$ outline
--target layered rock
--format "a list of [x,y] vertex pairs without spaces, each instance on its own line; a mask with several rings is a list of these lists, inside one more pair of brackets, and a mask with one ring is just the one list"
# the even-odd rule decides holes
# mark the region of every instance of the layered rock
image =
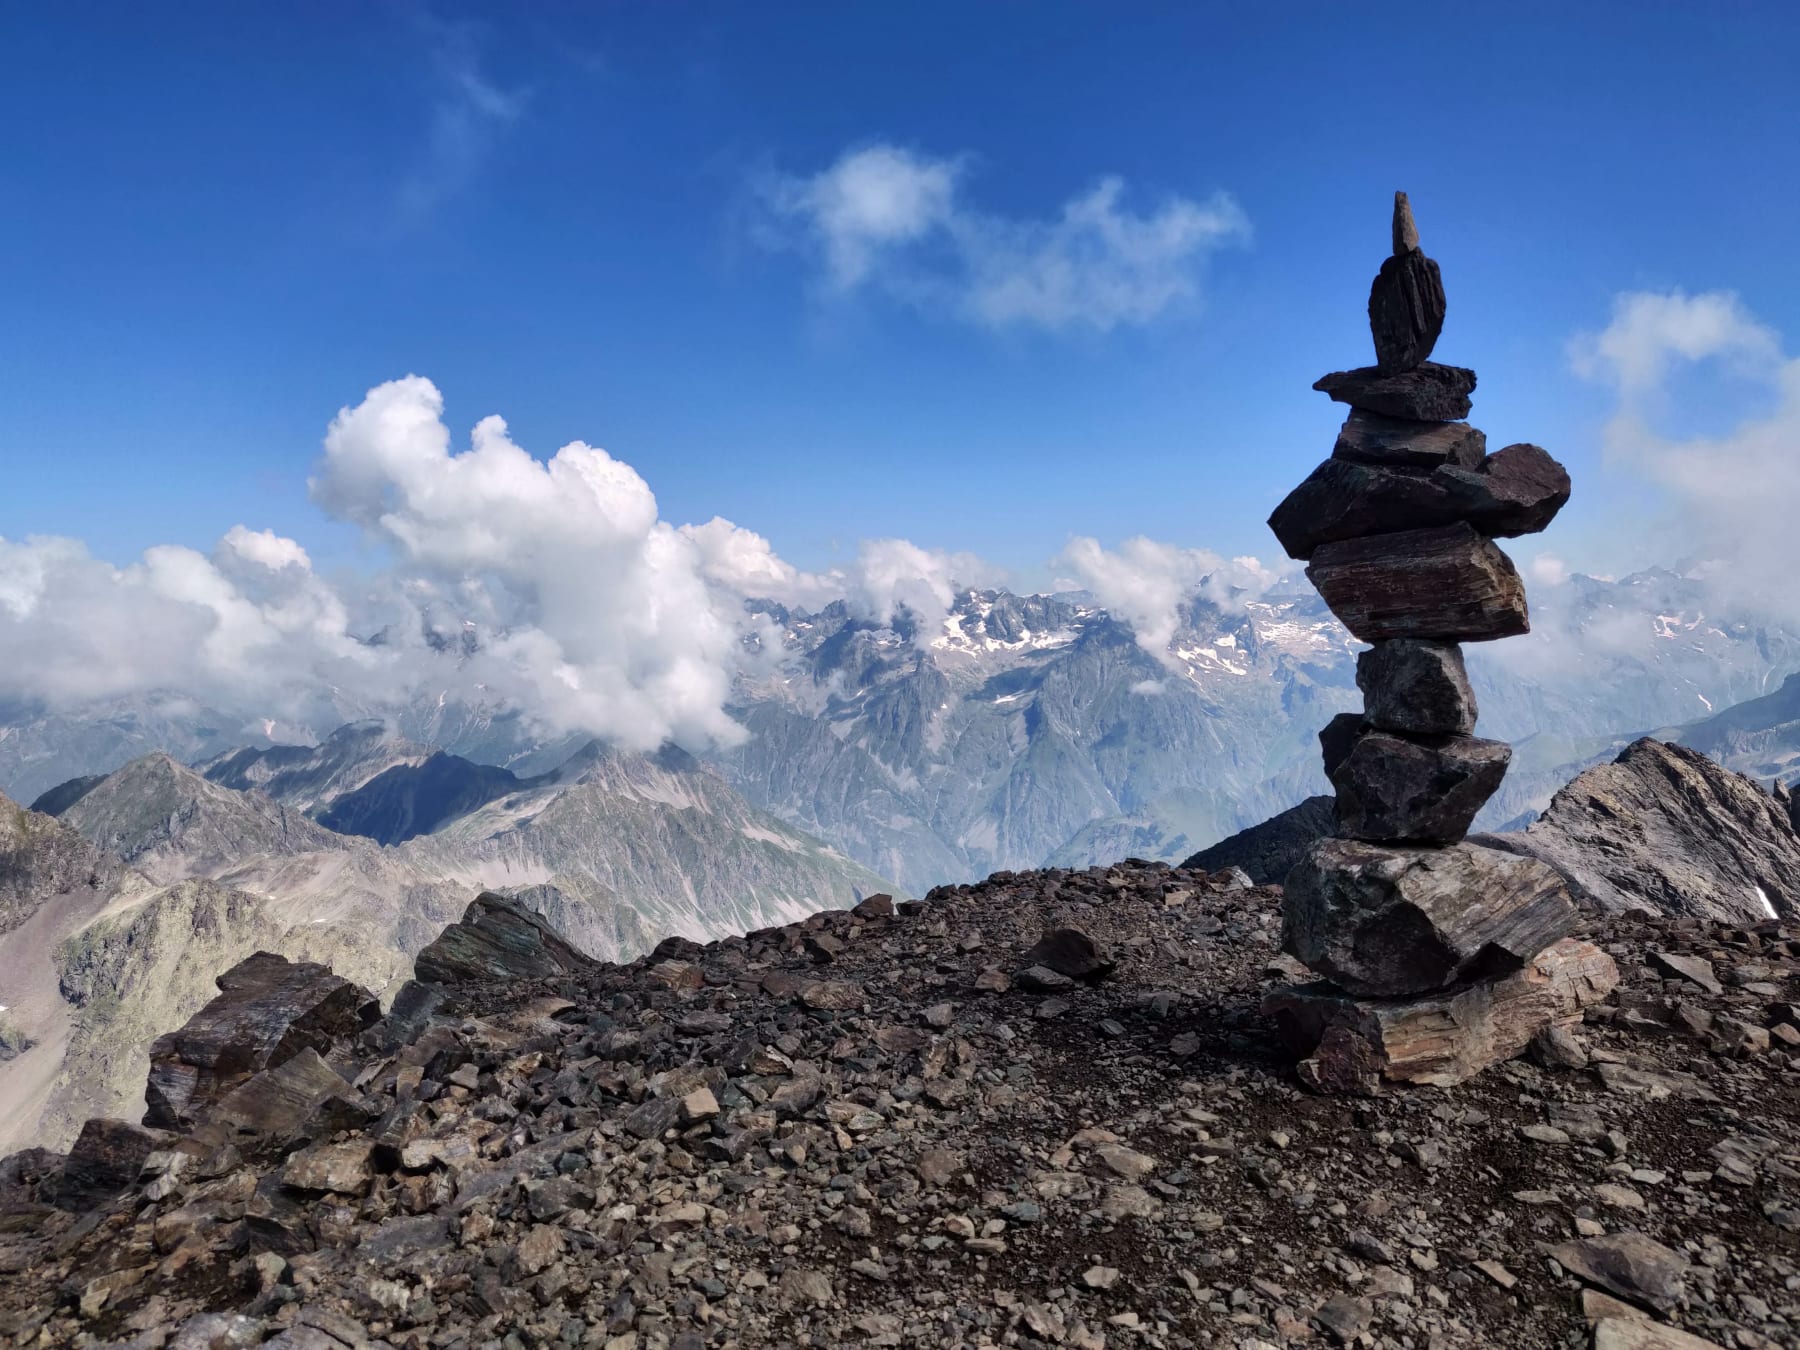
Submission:
[[159,1037],[151,1046],[144,1124],[155,1128],[179,1129],[254,1073],[279,1065],[308,1049],[316,1051],[375,1022],[380,1009],[374,996],[322,966],[260,951],[216,978],[221,993],[179,1030]]
[[1484,433],[1466,425],[1475,372],[1430,361],[1447,309],[1440,269],[1419,250],[1417,228],[1405,194],[1396,194],[1392,251],[1372,285],[1368,308],[1377,364],[1324,376],[1314,387],[1352,408],[1330,456],[1276,508],[1268,524],[1346,628],[1373,647],[1357,661],[1364,712],[1336,716],[1320,734],[1325,767],[1335,790],[1335,836],[1316,840],[1287,877],[1284,948],[1327,982],[1279,992],[1266,1004],[1304,1060],[1302,1078],[1323,1090],[1370,1091],[1383,1082],[1454,1082],[1522,1049],[1537,1031],[1560,1026],[1615,979],[1603,954],[1560,946],[1575,924],[1575,910],[1558,871],[1462,840],[1505,776],[1511,748],[1474,735],[1478,711],[1457,643],[1520,635],[1530,628],[1524,584],[1494,540],[1543,530],[1570,497],[1568,472],[1542,448],[1521,442],[1488,455]]
[[575,971],[595,963],[577,950],[542,918],[516,902],[493,892],[483,892],[471,903],[460,922],[447,928],[414,959],[417,980],[433,984],[453,984],[511,979],[529,979]]

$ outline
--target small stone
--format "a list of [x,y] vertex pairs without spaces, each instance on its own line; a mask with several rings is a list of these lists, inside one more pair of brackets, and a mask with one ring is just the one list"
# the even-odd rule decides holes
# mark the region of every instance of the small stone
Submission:
[[1395,191],[1392,225],[1392,252],[1397,255],[1420,249],[1420,241],[1408,195],[1403,191]]
[[1104,954],[1090,936],[1078,929],[1066,927],[1049,931],[1022,956],[1022,963],[1028,967],[1045,967],[1072,980],[1094,983],[1113,973],[1116,964]]
[[1470,395],[1476,387],[1476,372],[1465,368],[1442,365],[1427,361],[1409,370],[1393,374],[1374,366],[1327,374],[1312,386],[1334,400],[1386,416],[1425,422],[1457,421],[1467,417],[1471,409]]
[[1361,463],[1406,466],[1428,471],[1444,464],[1475,470],[1485,457],[1486,438],[1482,431],[1463,422],[1421,422],[1353,409],[1341,428],[1332,453],[1333,458]]
[[711,1089],[703,1086],[694,1090],[683,1097],[680,1104],[680,1118],[685,1125],[692,1125],[713,1119],[720,1113],[720,1105]]
[[1117,1175],[1128,1181],[1139,1181],[1153,1173],[1159,1165],[1156,1159],[1120,1144],[1108,1144],[1097,1146],[1095,1153],[1106,1166]]
[[1376,370],[1391,374],[1410,371],[1428,359],[1440,335],[1448,306],[1438,264],[1416,248],[1395,253],[1383,261],[1369,294],[1368,313],[1376,354]]
[[1096,1265],[1087,1269],[1082,1276],[1083,1282],[1089,1288],[1102,1290],[1112,1288],[1119,1280],[1121,1273],[1117,1268]]
[[1490,1260],[1478,1260],[1473,1263],[1474,1267],[1503,1289],[1511,1290],[1517,1283],[1517,1278],[1501,1262]]
[[1363,1335],[1373,1323],[1373,1309],[1368,1302],[1345,1293],[1341,1293],[1332,1297],[1315,1312],[1314,1319],[1341,1344],[1349,1345]]
[[535,1275],[546,1269],[558,1259],[563,1249],[563,1237],[559,1228],[546,1224],[536,1224],[520,1239],[515,1249],[515,1260],[522,1274]]

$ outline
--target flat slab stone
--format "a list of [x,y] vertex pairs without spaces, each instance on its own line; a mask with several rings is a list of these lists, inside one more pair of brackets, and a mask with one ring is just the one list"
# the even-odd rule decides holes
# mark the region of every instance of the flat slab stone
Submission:
[[1331,373],[1314,382],[1314,389],[1328,394],[1333,400],[1387,416],[1425,422],[1462,420],[1468,416],[1477,377],[1473,370],[1427,362],[1396,374],[1373,366]]
[[1426,638],[1447,641],[1483,641],[1515,636],[1529,631],[1529,619],[1523,584],[1511,562],[1497,546],[1465,522],[1436,529],[1407,531],[1321,545],[1305,571],[1332,611],[1359,640],[1372,643],[1391,638]]
[[1443,989],[1462,981],[1520,968],[1530,957],[1573,930],[1577,915],[1560,875],[1545,864],[1467,842],[1438,848],[1383,845],[1338,837],[1318,840],[1285,881],[1283,950],[1351,994],[1395,997]]
[[1474,731],[1479,711],[1459,645],[1418,639],[1393,639],[1375,645],[1358,656],[1356,678],[1365,700],[1364,717],[1376,729],[1417,736],[1450,735],[1466,736]]
[[1351,1094],[1377,1093],[1385,1084],[1451,1086],[1523,1052],[1539,1029],[1576,1026],[1586,1008],[1603,1001],[1620,978],[1612,958],[1591,943],[1565,937],[1534,956],[1521,970],[1425,996],[1392,1000],[1356,999],[1324,982],[1278,989],[1264,999],[1263,1012],[1275,1019],[1289,1048],[1306,1058],[1299,1067],[1302,1079],[1321,1091]]
[[1465,836],[1478,811],[1501,785],[1511,756],[1507,743],[1468,736],[1447,736],[1419,739],[1372,729],[1359,738],[1330,775],[1336,792],[1338,832],[1346,837],[1375,841],[1453,843]]
[[1267,522],[1290,557],[1306,561],[1323,544],[1387,533],[1442,526],[1464,520],[1489,537],[1512,537],[1542,531],[1569,499],[1572,484],[1565,469],[1538,446],[1512,445],[1483,460],[1475,469],[1446,464],[1427,470],[1415,467],[1364,463],[1335,457],[1325,460],[1277,506]]
[[1473,469],[1485,458],[1486,436],[1481,430],[1461,421],[1419,421],[1392,417],[1353,408],[1340,430],[1332,454],[1334,458],[1363,463],[1395,465],[1429,469],[1445,464]]

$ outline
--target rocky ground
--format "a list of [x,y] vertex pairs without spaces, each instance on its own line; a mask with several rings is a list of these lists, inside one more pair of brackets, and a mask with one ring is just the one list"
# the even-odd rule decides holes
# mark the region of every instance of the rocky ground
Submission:
[[[1800,1346],[1800,927],[1616,917],[1587,921],[1625,978],[1578,1032],[1462,1086],[1348,1100],[1306,1093],[1258,1004],[1294,968],[1278,954],[1279,892],[1217,874],[1132,864],[1084,872],[1006,874],[887,910],[884,901],[701,947],[674,940],[632,966],[581,964],[546,977],[417,987],[386,1020],[251,1079],[257,1108],[166,1136],[92,1126],[71,1161],[27,1152],[0,1166],[0,1339],[14,1345],[345,1346],[1046,1346],[1670,1347]],[[489,954],[493,971],[533,935],[517,925]]]

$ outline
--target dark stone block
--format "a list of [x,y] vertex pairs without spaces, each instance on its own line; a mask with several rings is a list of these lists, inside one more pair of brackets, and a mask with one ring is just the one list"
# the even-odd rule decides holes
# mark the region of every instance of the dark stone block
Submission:
[[1373,366],[1331,373],[1314,382],[1314,389],[1327,393],[1333,400],[1386,416],[1424,422],[1455,421],[1468,417],[1471,407],[1470,395],[1476,386],[1476,373],[1469,369],[1426,362],[1413,369],[1393,374]]
[[1420,741],[1373,729],[1360,737],[1330,776],[1336,789],[1339,833],[1349,838],[1397,842],[1452,843],[1462,838],[1482,806],[1499,787],[1511,756],[1506,743],[1465,736],[1449,736]]
[[1397,639],[1379,643],[1358,656],[1357,681],[1365,700],[1364,717],[1377,729],[1416,736],[1466,736],[1474,732],[1478,711],[1460,648],[1456,644],[1412,639]]
[[1369,728],[1363,713],[1343,713],[1333,717],[1319,733],[1319,738],[1325,770],[1329,778],[1349,754],[1356,742]]
[[1438,264],[1415,248],[1399,252],[1384,261],[1370,291],[1368,313],[1376,354],[1376,369],[1395,374],[1415,368],[1429,358],[1442,329],[1448,307]]
[[1469,468],[1477,467],[1485,456],[1486,436],[1481,430],[1461,421],[1414,421],[1353,408],[1342,427],[1333,450],[1333,457],[1364,463],[1400,465],[1428,469],[1446,464]]
[[1392,638],[1427,638],[1448,641],[1482,641],[1514,636],[1530,630],[1523,584],[1509,559],[1495,544],[1464,522],[1435,529],[1406,531],[1320,545],[1305,571],[1333,612],[1358,639],[1370,643]]
[[578,971],[595,965],[594,960],[574,948],[541,917],[512,900],[492,892],[483,892],[470,905],[460,922],[448,927],[415,958],[415,976],[419,981],[436,984],[462,984],[539,978]]

